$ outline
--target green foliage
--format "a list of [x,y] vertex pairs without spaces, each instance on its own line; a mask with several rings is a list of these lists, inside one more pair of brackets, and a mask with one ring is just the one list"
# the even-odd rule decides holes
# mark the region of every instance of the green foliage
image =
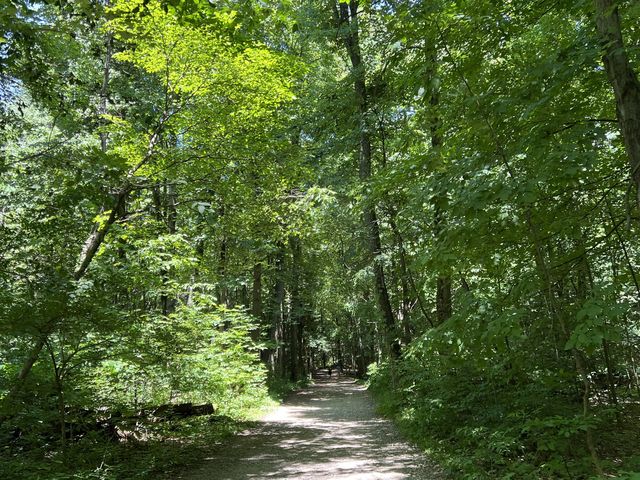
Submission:
[[[236,12],[229,9],[201,12],[202,2],[112,2],[106,12],[95,2],[20,3],[21,12],[2,7],[0,26],[10,45],[2,50],[2,64],[15,85],[2,109],[3,160],[0,183],[0,326],[0,371],[2,478],[149,478],[201,459],[205,446],[240,428],[240,423],[273,404],[266,384],[268,372],[258,357],[263,345],[261,319],[249,315],[239,293],[247,286],[246,269],[263,260],[272,243],[290,234],[280,221],[291,209],[283,194],[298,185],[305,174],[299,164],[298,151],[287,138],[294,83],[303,70],[301,63],[267,46],[247,30],[240,39]],[[213,403],[215,416],[136,426],[121,422],[119,443],[110,444],[108,431],[83,428],[114,418],[124,418],[168,403]],[[29,353],[44,338],[24,381],[18,378]],[[230,246],[226,264],[218,263],[220,244]],[[259,243],[268,246],[257,253],[250,249]]]
[[[340,19],[352,2],[193,0],[36,1],[9,0],[0,5],[0,317],[1,476],[32,478],[149,478],[197,459],[200,446],[234,430],[242,419],[306,381],[313,368],[338,364],[362,377],[368,372],[383,409],[460,478],[589,478],[594,472],[633,478],[640,443],[629,427],[637,424],[639,346],[638,213],[627,148],[616,118],[621,113],[602,63],[604,43],[596,34],[592,2],[364,1]],[[145,427],[146,437],[110,445],[101,433],[63,434],[85,414],[97,421],[104,412],[129,412],[177,402],[214,403],[218,417],[211,429],[207,419],[174,420]],[[639,7],[619,1],[623,36],[632,69],[638,64]],[[392,313],[380,308],[386,291]]]
[[596,419],[585,419],[580,412],[580,405],[573,385],[568,381],[549,383],[539,376],[524,378],[517,382],[505,382],[500,367],[471,370],[468,362],[464,368],[437,369],[438,360],[427,363],[405,360],[395,366],[387,365],[372,372],[370,385],[380,403],[382,412],[395,418],[409,437],[431,453],[457,478],[563,478],[568,475],[577,478],[588,478],[591,466],[586,448],[580,448],[580,440],[587,428],[597,427]]
[[[210,451],[210,446],[221,441],[246,427],[246,423],[233,420],[210,422],[208,418],[204,419],[173,421],[166,425],[167,433],[182,441],[150,440],[144,444],[105,444],[103,440],[87,438],[70,448],[65,463],[58,454],[53,459],[43,459],[41,455],[45,452],[37,450],[4,458],[0,470],[3,476],[33,480],[43,478],[59,480],[114,480],[123,478],[140,480],[151,478],[171,478],[174,472],[190,468],[205,458]],[[64,467],[66,462],[74,468]]]

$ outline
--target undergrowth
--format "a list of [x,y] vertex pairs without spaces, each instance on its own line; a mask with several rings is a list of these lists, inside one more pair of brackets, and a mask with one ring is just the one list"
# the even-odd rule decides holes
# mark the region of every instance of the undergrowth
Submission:
[[587,427],[592,427],[607,478],[640,480],[640,437],[638,404],[629,402],[624,408],[629,409],[622,418],[636,418],[635,422],[617,424],[614,409],[599,406],[598,421],[586,421],[582,415],[579,397],[569,382],[540,373],[534,378],[508,379],[497,370],[452,369],[436,374],[409,360],[404,359],[396,363],[371,368],[369,385],[378,402],[380,412],[394,419],[405,435],[423,449],[456,479],[478,480],[491,479],[586,479],[595,478],[584,438]]
[[268,390],[271,398],[282,402],[288,395],[297,390],[307,387],[312,381],[308,378],[303,378],[295,382],[289,380],[276,377],[270,377],[268,383]]
[[199,462],[227,437],[248,427],[268,410],[278,404],[277,397],[267,394],[266,388],[237,396],[212,415],[164,421],[156,425],[148,425],[143,440],[131,440],[124,442],[110,442],[100,435],[88,435],[76,442],[68,443],[64,453],[58,444],[43,442],[39,445],[34,444],[38,439],[30,439],[33,443],[22,448],[6,446],[0,454],[0,478],[15,480],[127,480],[174,479],[176,472],[188,470],[197,466]]

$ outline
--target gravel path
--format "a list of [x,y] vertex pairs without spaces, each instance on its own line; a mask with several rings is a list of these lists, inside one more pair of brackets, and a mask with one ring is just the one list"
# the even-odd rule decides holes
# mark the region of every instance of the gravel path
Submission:
[[295,393],[281,406],[262,420],[257,427],[243,432],[216,448],[200,469],[184,476],[185,480],[315,479],[364,480],[382,479],[387,480],[412,479],[439,480],[445,477],[420,452],[403,441],[392,423],[375,414],[373,401],[364,388],[348,378],[330,379],[318,379],[310,388]]

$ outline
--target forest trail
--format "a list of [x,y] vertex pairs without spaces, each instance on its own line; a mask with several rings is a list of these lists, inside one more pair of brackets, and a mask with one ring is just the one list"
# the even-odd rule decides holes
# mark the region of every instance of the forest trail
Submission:
[[391,480],[408,479],[438,480],[445,477],[419,451],[405,442],[391,422],[376,415],[373,401],[364,387],[345,377],[329,379],[325,377],[316,380],[313,385],[292,395],[284,404],[268,415],[256,427],[241,433],[215,449],[200,469],[183,476],[184,480],[299,479],[338,479],[342,480],[369,479]]

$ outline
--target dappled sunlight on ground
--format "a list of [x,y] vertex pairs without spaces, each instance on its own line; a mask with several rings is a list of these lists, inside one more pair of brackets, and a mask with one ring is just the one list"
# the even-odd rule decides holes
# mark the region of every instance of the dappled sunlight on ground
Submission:
[[222,446],[218,446],[200,469],[180,477],[186,480],[294,479],[382,479],[386,480],[407,479],[438,479],[443,478],[436,468],[429,464],[424,456],[401,439],[392,423],[375,415],[373,403],[365,389],[349,378],[331,379],[318,379],[312,387],[292,395],[286,403],[265,417],[256,427],[241,433]]

